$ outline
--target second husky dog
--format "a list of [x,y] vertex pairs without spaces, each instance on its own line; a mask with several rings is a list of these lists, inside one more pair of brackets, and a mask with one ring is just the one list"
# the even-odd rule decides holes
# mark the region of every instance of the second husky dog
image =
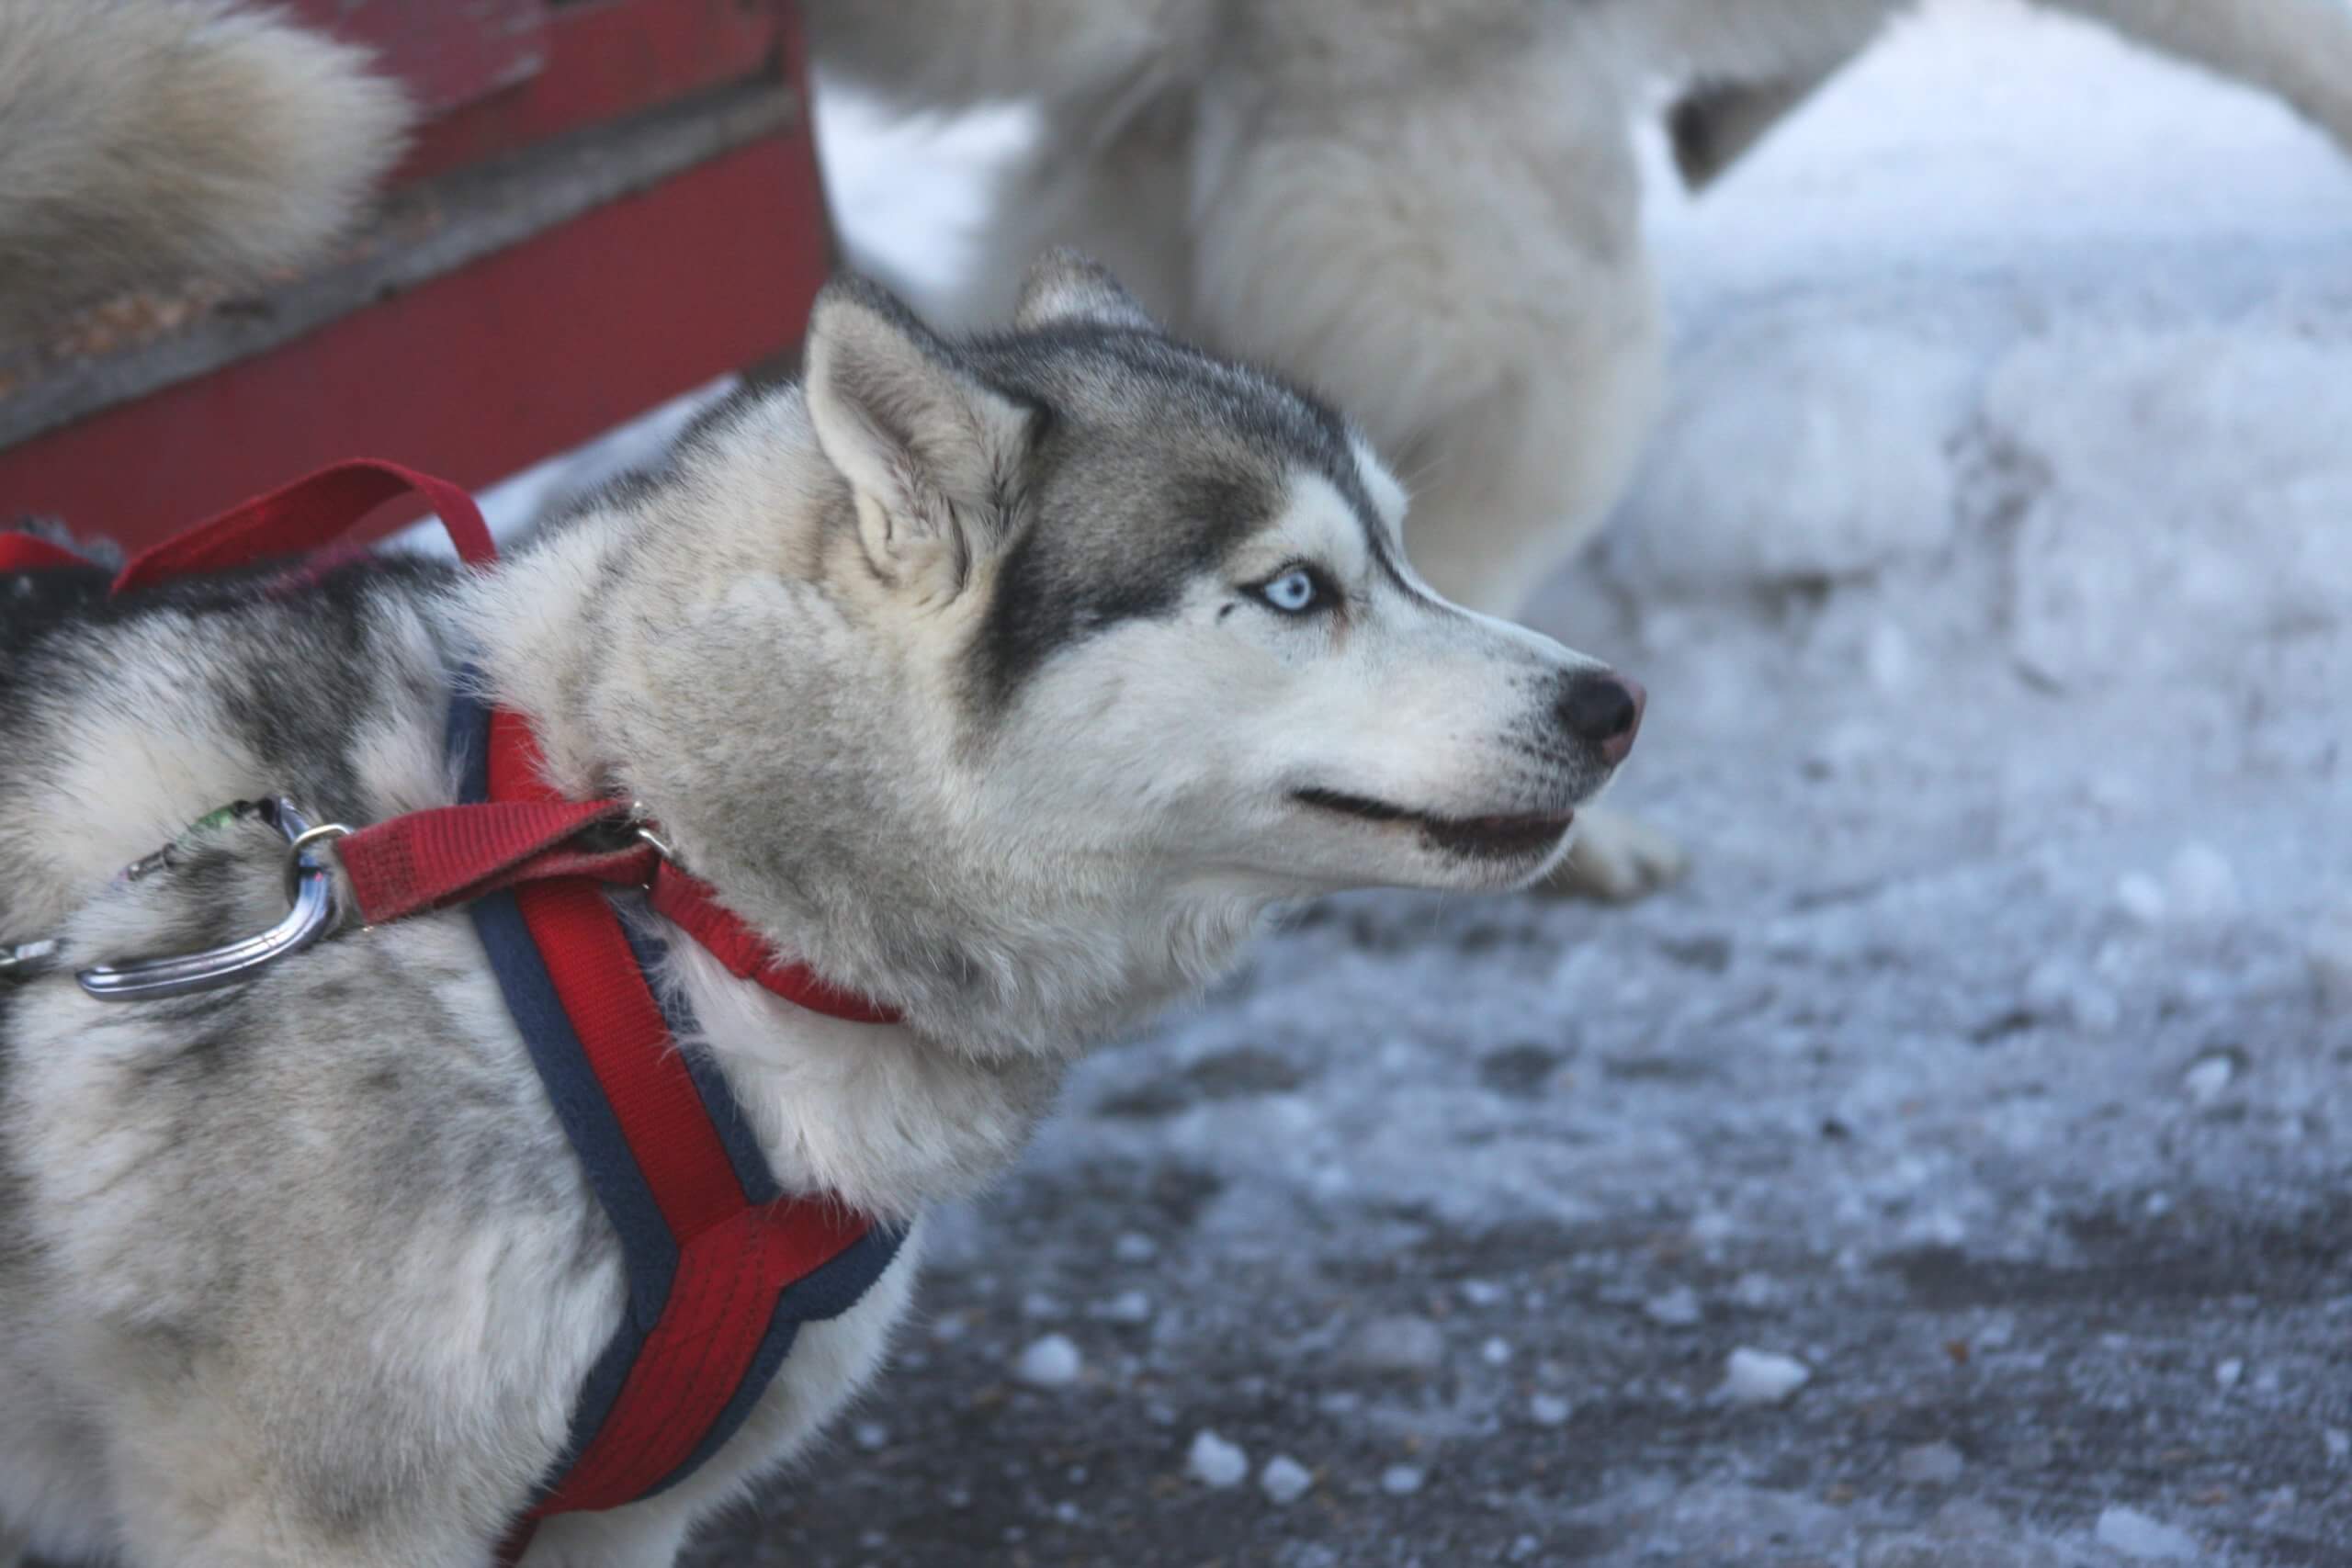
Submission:
[[[304,585],[219,581],[164,587],[0,638],[0,943],[57,938],[62,965],[198,947],[253,931],[285,908],[280,848],[263,829],[231,822],[187,842],[171,874],[110,881],[119,868],[225,801],[282,792],[318,818],[361,825],[451,800],[443,725],[463,668],[537,734],[551,782],[569,795],[643,801],[675,855],[772,944],[902,1014],[895,1026],[833,1022],[747,986],[692,942],[670,942],[655,970],[702,1021],[684,1047],[733,1091],[776,1183],[902,1224],[1003,1168],[1047,1108],[1073,1053],[1220,972],[1270,905],[1353,886],[1503,890],[1545,873],[1634,740],[1640,689],[1586,657],[1436,597],[1402,555],[1403,491],[1356,430],[1307,395],[1171,342],[1101,271],[1062,255],[1030,278],[1013,333],[950,344],[868,285],[836,283],[818,301],[802,387],[740,400],[689,437],[664,473],[610,493],[492,571],[379,561]],[[58,970],[0,992],[0,1523],[42,1552],[162,1568],[479,1568],[560,1452],[582,1379],[627,1307],[621,1259],[464,916],[444,913],[331,938],[236,988],[127,1005],[92,1000]],[[523,1559],[529,1568],[650,1568],[671,1562],[694,1524],[798,1450],[875,1371],[910,1292],[917,1229],[877,1284],[843,1315],[807,1326],[741,1429],[685,1483],[639,1504],[549,1520]]]
[[[1342,400],[1416,482],[1413,555],[1440,592],[1491,614],[1516,615],[1533,588],[1589,539],[1630,479],[1662,390],[1664,321],[1642,231],[1634,128],[1660,81],[1696,89],[1676,128],[1686,170],[1710,175],[1779,111],[1864,45],[1905,0],[1279,0],[1218,6],[1181,0],[808,0],[818,62],[916,109],[954,108],[994,98],[1035,101],[1045,114],[1037,160],[1008,180],[983,231],[969,310],[993,319],[1028,258],[1047,243],[1073,243],[1105,259],[1154,310],[1216,350],[1261,359]],[[2352,0],[2040,0],[2281,98],[2352,147]],[[1593,819],[1571,867],[1585,888],[1628,897],[1679,871],[1680,852],[1625,818]]]

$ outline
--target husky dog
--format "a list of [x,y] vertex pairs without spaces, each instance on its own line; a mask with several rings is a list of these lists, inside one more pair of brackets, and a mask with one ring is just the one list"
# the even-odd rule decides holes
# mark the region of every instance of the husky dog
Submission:
[[[1283,0],[1224,6],[1170,0],[808,0],[818,63],[916,108],[956,108],[989,99],[1033,99],[1045,114],[1039,157],[999,192],[968,308],[993,317],[1024,259],[1046,243],[1071,243],[1104,258],[1156,312],[1214,349],[1264,360],[1345,401],[1382,450],[1417,479],[1412,557],[1440,592],[1493,615],[1516,615],[1526,594],[1588,540],[1625,486],[1660,397],[1661,310],[1641,228],[1634,125],[1661,79],[1691,89],[1675,120],[1678,155],[1694,179],[1710,177],[1904,6],[1898,0]],[[2279,96],[2352,145],[2352,5],[2346,0],[2041,0]],[[1629,897],[1679,869],[1679,851],[1623,819],[1593,818],[1581,835],[1572,870],[1588,889]]]
[[[951,344],[872,285],[837,281],[815,307],[804,386],[739,399],[689,435],[662,472],[612,491],[486,573],[389,558],[298,587],[212,581],[148,591],[0,641],[0,942],[55,936],[62,965],[199,947],[258,929],[283,911],[282,843],[235,823],[186,844],[170,874],[110,881],[117,869],[226,800],[283,792],[318,818],[362,824],[453,799],[442,726],[461,667],[531,724],[560,788],[646,802],[677,856],[779,949],[904,1013],[899,1026],[848,1025],[792,1008],[681,942],[657,966],[703,1021],[694,1040],[750,1113],[777,1182],[903,1224],[1001,1170],[1046,1110],[1075,1052],[1219,973],[1271,905],[1356,886],[1506,890],[1547,872],[1634,739],[1641,692],[1589,658],[1435,596],[1399,549],[1406,496],[1358,431],[1313,398],[1165,337],[1102,271],[1057,254],[1031,276],[1012,332]],[[620,1258],[464,917],[440,914],[332,938],[236,989],[135,1004],[94,1002],[60,971],[0,990],[0,1519],[45,1553],[119,1554],[139,1568],[478,1568],[561,1450],[573,1396],[624,1307]],[[911,1288],[912,1236],[882,1282],[843,1317],[809,1326],[744,1428],[684,1485],[621,1510],[551,1519],[530,1548],[529,1568],[668,1563],[695,1520],[797,1451],[874,1371]]]
[[309,260],[344,229],[401,151],[411,111],[400,89],[369,70],[366,53],[232,0],[0,0],[0,346],[66,310],[130,288],[170,286],[196,277],[239,286]]

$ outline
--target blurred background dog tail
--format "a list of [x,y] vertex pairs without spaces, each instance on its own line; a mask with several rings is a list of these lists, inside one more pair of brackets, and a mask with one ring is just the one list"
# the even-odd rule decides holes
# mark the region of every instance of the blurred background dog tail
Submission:
[[[1721,0],[1623,0],[1627,22],[1647,30],[1644,58],[1673,62],[1693,79],[1692,88],[1674,107],[1668,124],[1678,168],[1692,189],[1703,188],[1732,166],[1868,44],[1883,15],[1896,8],[1882,0],[1791,0],[1734,8]],[[2277,96],[2352,152],[2352,0],[2233,0],[2210,6],[2176,0],[2035,0],[2040,6],[2101,24],[2141,47]]]
[[368,52],[298,28],[273,12],[226,0],[0,0],[0,344],[71,309],[132,289],[166,288],[195,277],[243,286],[314,259],[352,222],[401,151],[413,115],[399,86],[373,73]]

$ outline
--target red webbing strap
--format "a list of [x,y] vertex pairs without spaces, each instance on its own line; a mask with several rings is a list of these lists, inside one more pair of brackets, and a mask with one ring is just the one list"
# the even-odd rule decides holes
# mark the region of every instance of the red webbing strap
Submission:
[[362,922],[374,925],[469,901],[520,880],[582,875],[607,882],[646,882],[657,858],[650,846],[640,844],[601,855],[566,849],[567,842],[590,827],[627,817],[627,802],[498,801],[409,813],[353,832],[338,840],[335,852],[350,880]]
[[0,574],[68,568],[91,568],[95,563],[69,549],[27,532],[0,531]]
[[334,541],[380,504],[410,491],[420,493],[437,513],[461,559],[470,565],[483,565],[497,558],[492,538],[472,498],[461,487],[399,465],[374,459],[350,459],[332,466],[236,506],[133,557],[115,580],[112,591],[119,594],[179,575],[226,570],[272,557],[304,553]]
[[616,1507],[646,1495],[691,1454],[741,1387],[775,1318],[778,1292],[855,1244],[867,1230],[867,1222],[821,1200],[788,1200],[768,1208],[752,1208],[739,1200],[734,1213],[683,1247],[671,1295],[596,1438],[535,1515]]
[[[752,1207],[615,911],[598,886],[578,879],[518,884],[513,894],[584,1052],[680,1253],[668,1300],[599,1431],[532,1516],[617,1506],[650,1492],[688,1460],[740,1388],[773,1321],[777,1290],[862,1235],[863,1221],[811,1224],[831,1211],[824,1203],[791,1204],[788,1217]],[[543,776],[536,746],[523,720],[503,709],[492,715],[488,782],[493,802],[561,803]]]
[[765,939],[736,915],[720,905],[710,886],[663,861],[656,866],[650,893],[652,908],[685,931],[695,942],[716,956],[735,976],[752,980],[767,990],[810,1010],[854,1022],[876,1024],[899,1022],[901,1015],[895,1010],[825,981],[805,964],[779,961]]

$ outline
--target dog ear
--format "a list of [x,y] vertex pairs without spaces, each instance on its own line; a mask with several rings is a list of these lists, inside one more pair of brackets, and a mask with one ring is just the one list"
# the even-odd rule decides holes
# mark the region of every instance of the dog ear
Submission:
[[1046,253],[1030,268],[1024,278],[1015,313],[1015,327],[1030,332],[1057,324],[1072,323],[1156,332],[1159,326],[1106,269],[1073,249],[1057,247]]
[[990,547],[1002,531],[1013,485],[1032,438],[1035,411],[989,386],[961,364],[956,353],[888,292],[862,279],[844,278],[827,285],[813,306],[806,344],[806,396],[819,446],[854,490],[862,539],[876,568],[893,581],[914,576],[949,595],[961,587],[975,556]]

